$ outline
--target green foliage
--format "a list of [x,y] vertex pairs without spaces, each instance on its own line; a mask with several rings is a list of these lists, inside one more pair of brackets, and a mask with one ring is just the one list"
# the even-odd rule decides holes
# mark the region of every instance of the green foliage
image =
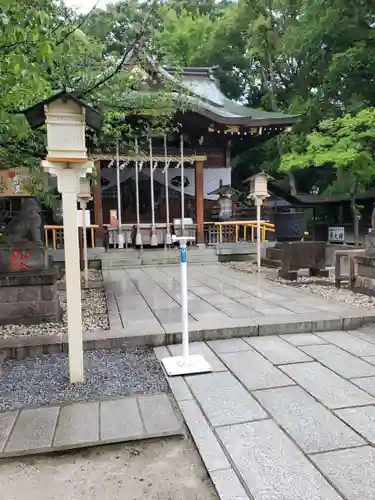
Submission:
[[289,170],[305,168],[311,166],[320,167],[329,165],[334,168],[339,168],[343,170],[345,178],[343,183],[339,178],[335,186],[335,190],[346,189],[350,192],[355,192],[359,189],[365,189],[375,176],[375,108],[366,108],[353,115],[347,114],[338,118],[325,120],[320,123],[317,130],[307,136],[306,149],[302,152],[294,151],[285,155],[282,159],[281,166],[282,170]]

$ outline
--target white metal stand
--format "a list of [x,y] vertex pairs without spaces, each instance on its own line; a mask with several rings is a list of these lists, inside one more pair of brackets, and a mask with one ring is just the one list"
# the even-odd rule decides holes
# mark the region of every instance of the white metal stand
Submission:
[[256,204],[257,226],[257,272],[260,273],[261,269],[261,227],[260,223],[261,217],[261,207],[262,201],[263,200],[258,197],[257,196],[255,200]]
[[167,146],[167,136],[164,136],[164,142],[165,164],[164,168],[165,182],[165,187],[166,209],[166,230],[165,245],[168,247],[172,245],[172,241],[170,229],[170,225],[169,202],[169,174],[168,170],[169,168],[169,164]]
[[151,210],[152,218],[151,241],[151,246],[155,247],[159,245],[158,244],[155,225],[155,212],[154,189],[154,172],[153,157],[152,144],[152,140],[150,137],[149,142],[149,150],[150,172],[151,195]]
[[87,203],[85,200],[79,200],[81,211],[82,209],[82,220],[83,242],[83,248],[84,270],[84,280],[87,285],[89,279],[88,276],[88,260],[87,239],[86,213]]
[[139,198],[139,164],[138,157],[139,153],[138,140],[136,136],[135,141],[135,153],[136,157],[135,162],[135,171],[136,193],[136,217],[137,221],[136,230],[136,238],[135,243],[137,247],[142,247],[142,238],[140,228],[140,221]]
[[117,194],[118,216],[118,248],[124,248],[124,238],[122,232],[122,227],[121,204],[122,206],[121,199],[121,190],[120,171],[119,148],[119,139],[116,140],[116,163],[117,185]]
[[187,375],[212,372],[212,368],[202,355],[189,355],[189,348],[188,314],[187,285],[187,249],[186,244],[187,240],[195,240],[195,237],[178,237],[172,236],[173,241],[179,241],[180,247],[180,260],[181,282],[181,299],[182,321],[182,356],[166,358],[162,359],[161,361],[168,375],[172,376]]

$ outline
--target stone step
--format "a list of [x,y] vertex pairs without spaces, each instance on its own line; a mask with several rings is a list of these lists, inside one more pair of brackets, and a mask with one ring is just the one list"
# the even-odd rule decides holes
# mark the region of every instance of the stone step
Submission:
[[65,405],[46,406],[38,408],[28,408],[0,413],[0,458],[29,455],[88,447],[120,442],[169,436],[184,435],[183,426],[175,412],[167,394],[160,394],[133,396],[110,401],[82,402]]
[[261,265],[265,267],[274,268],[280,268],[281,266],[281,261],[268,258],[262,258],[261,261]]

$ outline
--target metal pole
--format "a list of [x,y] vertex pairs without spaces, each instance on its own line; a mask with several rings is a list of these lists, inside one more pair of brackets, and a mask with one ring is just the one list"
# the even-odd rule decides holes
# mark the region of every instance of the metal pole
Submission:
[[188,291],[187,278],[187,256],[186,239],[182,238],[180,241],[180,262],[181,284],[181,301],[182,323],[182,352],[183,362],[186,366],[189,362],[189,343],[188,320],[188,302],[187,295]]
[[135,171],[136,193],[136,217],[137,221],[136,232],[136,246],[138,246],[142,247],[142,238],[140,228],[140,221],[139,198],[139,161],[138,156],[139,154],[138,139],[136,136],[135,141],[135,156],[136,154],[135,163]]
[[166,209],[166,244],[167,246],[172,244],[171,236],[170,231],[170,225],[169,202],[169,171],[168,173],[169,165],[167,147],[167,137],[165,134],[164,139],[164,144],[165,164],[165,168],[164,172],[165,176],[165,187]]
[[151,212],[152,218],[151,241],[151,246],[157,246],[157,239],[155,229],[155,216],[154,193],[154,177],[153,170],[154,172],[153,159],[152,142],[152,138],[149,138],[149,153],[150,169],[150,173],[151,195]]
[[121,208],[121,194],[120,175],[120,171],[119,146],[119,139],[116,139],[116,163],[117,185],[117,193],[118,215],[118,247],[121,248],[123,247],[122,235],[121,230],[122,223]]
[[87,285],[88,282],[88,261],[87,240],[87,233],[86,218],[86,214],[87,202],[85,201],[80,201],[80,205],[82,212],[82,220],[83,242],[83,246],[84,268],[84,280]]
[[261,213],[261,206],[262,200],[258,197],[256,197],[256,204],[257,224],[257,269],[258,273],[260,273],[261,267],[261,229],[260,225]]
[[183,134],[181,134],[180,137],[180,145],[181,167],[181,236],[185,236],[185,208],[184,204],[185,200],[185,195],[184,174],[184,153]]

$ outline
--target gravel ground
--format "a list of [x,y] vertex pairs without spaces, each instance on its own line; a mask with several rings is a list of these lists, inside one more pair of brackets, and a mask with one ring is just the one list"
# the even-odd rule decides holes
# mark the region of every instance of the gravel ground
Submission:
[[[106,298],[103,290],[99,289],[82,290],[82,311],[83,329],[85,332],[98,329],[109,330],[109,323]],[[10,337],[46,336],[57,335],[61,336],[67,332],[66,299],[66,292],[60,289],[58,293],[62,310],[62,323],[44,323],[37,325],[10,325],[0,326],[0,337],[4,339]]]
[[146,394],[161,392],[168,392],[168,384],[158,361],[151,348],[137,348],[133,349],[112,349],[84,351],[85,375],[86,379],[85,383],[70,385],[68,375],[68,360],[67,355],[62,353],[29,358],[21,361],[11,360],[6,360],[3,366],[3,372],[0,378],[0,411],[14,409],[29,406],[36,406],[66,402],[84,401],[132,395],[137,393]]
[[2,459],[0,473],[1,498],[5,500],[156,500],[219,500],[217,495],[191,439],[169,438],[133,443],[119,444],[88,449],[70,453],[14,459]]
[[[355,307],[368,308],[375,308],[375,297],[371,297],[360,293],[354,293],[346,287],[344,282],[341,289],[336,289],[334,282],[335,275],[333,269],[329,269],[329,278],[299,276],[297,281],[290,281],[282,279],[276,277],[277,272],[269,268],[262,268],[262,272],[268,275],[267,277],[272,280],[289,286],[298,287],[306,290],[311,293],[321,296],[328,299],[345,302]],[[228,267],[247,273],[252,273],[256,271],[256,265],[252,262],[233,262],[228,264]]]
[[[93,269],[89,269],[88,271],[88,275],[89,281],[101,281],[103,280],[102,271],[100,270]],[[59,282],[64,283],[65,281],[65,272],[62,277],[59,280]],[[82,272],[80,273],[81,277],[81,281],[84,281],[84,272]]]

